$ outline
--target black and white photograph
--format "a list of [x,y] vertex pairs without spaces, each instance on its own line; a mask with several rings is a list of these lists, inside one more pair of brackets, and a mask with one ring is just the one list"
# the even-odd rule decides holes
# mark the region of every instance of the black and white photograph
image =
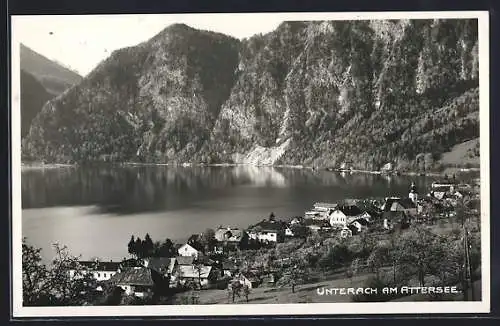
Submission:
[[12,222],[13,314],[20,317],[53,316],[95,316],[272,315],[416,313],[489,313],[490,283],[488,12],[446,12],[296,13],[65,15],[12,16]]

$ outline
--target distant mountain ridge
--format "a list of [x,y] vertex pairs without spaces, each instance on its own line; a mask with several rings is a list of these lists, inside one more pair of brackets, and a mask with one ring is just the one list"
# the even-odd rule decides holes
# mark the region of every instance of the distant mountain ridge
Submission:
[[20,85],[21,95],[21,137],[24,137],[29,131],[30,126],[33,119],[40,111],[46,102],[53,98],[53,95],[47,92],[43,85],[31,74],[21,69],[20,79],[21,87]]
[[103,161],[236,163],[338,166],[344,163],[363,169],[378,169],[389,161],[399,168],[436,168],[441,155],[456,145],[479,137],[478,43],[477,20],[336,21],[284,22],[275,31],[240,41],[222,34],[197,30],[182,24],[171,25],[151,39],[136,46],[115,51],[76,86],[47,104],[36,118],[23,144],[23,158],[52,162],[84,162]]
[[34,76],[40,81],[47,91],[55,95],[59,95],[68,88],[78,83],[82,80],[82,76],[59,63],[55,62],[36,52],[23,44],[20,44],[20,65],[22,69]]

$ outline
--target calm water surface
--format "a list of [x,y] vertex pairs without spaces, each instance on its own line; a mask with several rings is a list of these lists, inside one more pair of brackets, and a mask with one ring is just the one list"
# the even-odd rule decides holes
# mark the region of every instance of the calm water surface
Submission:
[[53,256],[52,243],[57,242],[68,246],[72,253],[86,259],[94,257],[117,260],[127,256],[127,244],[132,234],[142,237],[148,232],[155,241],[169,238],[175,241],[183,241],[191,234],[222,225],[226,226],[245,227],[268,217],[271,211],[278,217],[287,217],[301,215],[317,201],[333,202],[347,198],[381,197],[391,195],[407,196],[410,182],[415,182],[420,189],[425,190],[434,179],[422,177],[368,175],[364,174],[343,175],[329,172],[281,168],[241,166],[235,167],[115,167],[79,167],[39,170],[27,170],[22,172],[22,202],[23,206],[22,231],[31,243],[41,248],[44,259],[49,259]]

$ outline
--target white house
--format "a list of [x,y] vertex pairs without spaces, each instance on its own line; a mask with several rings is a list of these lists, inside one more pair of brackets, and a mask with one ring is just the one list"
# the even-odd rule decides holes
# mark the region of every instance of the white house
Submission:
[[282,222],[273,220],[263,220],[252,227],[248,232],[249,237],[257,240],[263,242],[283,242],[285,235],[286,224]]
[[186,243],[179,248],[178,251],[179,256],[191,257],[198,258],[199,254],[200,255],[202,254],[196,249],[190,245]]
[[263,230],[265,231],[260,231],[257,236],[259,241],[268,242],[278,242],[278,232],[275,230]]
[[81,267],[80,271],[81,275],[76,275],[76,269],[69,270],[69,275],[71,279],[76,278],[80,278],[90,273],[93,278],[97,281],[107,281],[120,270],[120,263],[116,262],[105,262],[96,260],[94,261],[80,261],[78,262]]
[[332,227],[344,227],[349,223],[348,218],[359,217],[364,214],[357,206],[353,205],[347,205],[345,206],[340,206],[330,214],[329,220]]
[[340,232],[340,236],[343,238],[346,238],[352,236],[352,230],[350,229],[346,226],[345,227],[344,226]]

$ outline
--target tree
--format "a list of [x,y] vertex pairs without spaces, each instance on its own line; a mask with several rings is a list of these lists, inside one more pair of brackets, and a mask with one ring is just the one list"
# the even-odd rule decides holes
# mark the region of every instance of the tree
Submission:
[[303,225],[293,225],[291,228],[292,231],[295,237],[307,239],[307,238],[310,234],[310,229]]
[[41,263],[40,249],[34,247],[28,244],[26,239],[23,239],[23,271],[23,304],[31,306],[44,305],[81,305],[93,300],[92,295],[95,286],[95,282],[92,277],[78,262],[78,257],[72,256],[68,252],[67,247],[54,244],[56,255],[49,268]]
[[233,298],[232,299],[233,304],[235,301],[236,296],[239,297],[241,297],[241,292],[243,288],[243,287],[242,283],[237,280],[234,281],[229,283],[227,289],[229,298]]
[[213,229],[207,228],[203,234],[202,233],[201,241],[201,245],[202,243],[204,249],[208,252],[212,251],[215,246],[217,243],[217,241],[215,237],[215,232]]
[[149,234],[147,233],[145,236],[144,240],[142,242],[142,251],[143,256],[140,258],[148,257],[152,256],[153,252],[154,246],[153,242]]
[[435,274],[438,269],[439,271],[439,265],[443,263],[443,258],[445,254],[442,247],[437,241],[437,236],[424,227],[418,227],[403,234],[397,243],[397,247],[395,251],[396,259],[402,269],[401,270],[406,272],[407,276],[416,275],[421,286],[425,286],[425,276],[431,274]]
[[130,240],[128,244],[128,253],[131,255],[135,256],[137,253],[135,240],[134,235],[132,235]]
[[[79,257],[73,256],[70,254],[68,248],[55,243],[53,246],[56,252],[56,256],[52,263],[49,275],[49,279],[51,283],[51,291],[55,299],[55,303],[59,305],[81,305],[87,302],[90,295],[95,289],[95,281],[90,273],[79,264]],[[73,275],[70,275],[70,270],[74,271]]]
[[375,271],[377,278],[379,277],[380,268],[388,264],[392,263],[392,259],[391,252],[390,248],[386,246],[378,246],[372,251],[367,260],[367,264],[369,268],[373,271]]
[[246,302],[249,302],[249,294],[251,293],[250,288],[248,285],[244,285],[243,288],[243,292],[245,296],[246,300]]
[[269,216],[269,221],[274,221],[275,220],[275,216],[274,212],[271,212]]
[[340,243],[328,249],[328,251],[320,258],[318,262],[321,268],[336,268],[344,265],[350,261],[352,257],[352,254],[348,247],[344,243]]
[[203,263],[198,260],[195,260],[193,264],[193,266],[197,273],[198,277],[198,288],[202,289],[201,275],[203,271],[204,265]]
[[50,283],[48,278],[49,272],[44,264],[41,263],[41,254],[40,256],[41,249],[33,247],[27,243],[27,239],[23,237],[22,246],[22,266],[23,288],[23,305],[29,306],[38,305],[45,305],[49,303],[49,297]]
[[135,241],[135,253],[137,258],[144,258],[144,253],[143,242],[140,237],[137,237]]
[[285,271],[282,278],[279,281],[281,284],[290,286],[293,294],[295,292],[295,288],[298,284],[302,284],[307,281],[308,275],[308,266],[306,266],[305,260],[296,258],[292,260],[292,266]]

